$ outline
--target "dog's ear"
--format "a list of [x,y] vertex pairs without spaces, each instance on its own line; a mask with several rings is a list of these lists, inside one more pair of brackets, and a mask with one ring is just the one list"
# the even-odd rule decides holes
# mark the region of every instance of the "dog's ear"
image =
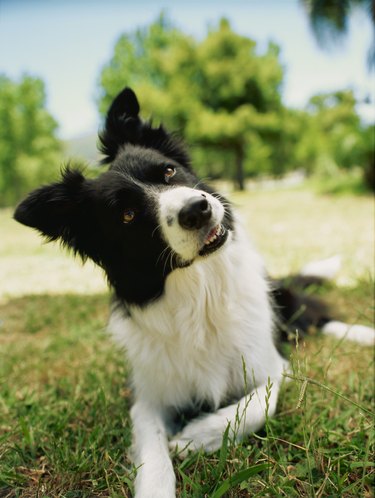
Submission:
[[106,157],[102,160],[103,164],[112,162],[115,158],[118,152],[119,147],[128,143],[135,144],[139,143],[140,135],[141,121],[138,116],[139,115],[140,107],[136,96],[132,89],[126,87],[117,96],[113,101],[107,113],[104,129],[99,135],[100,144],[100,150]]
[[172,159],[189,168],[190,160],[187,152],[181,140],[174,135],[166,131],[162,125],[156,128],[152,127],[151,123],[143,121],[139,118],[140,107],[136,95],[130,88],[126,87],[114,100],[111,105],[107,114],[103,131],[99,134],[100,146],[100,150],[105,156],[101,163],[105,164],[110,163],[116,158],[120,148],[128,144],[141,146],[147,148],[152,148],[159,151],[168,158]]
[[87,186],[88,182],[79,170],[67,168],[63,173],[62,177],[62,181],[41,187],[30,193],[26,199],[19,204],[15,211],[14,216],[15,220],[25,225],[36,229],[50,241],[60,239],[63,243],[82,255],[77,238],[80,231],[82,232],[81,227],[89,213]]
[[138,100],[136,95],[132,89],[126,86],[117,96],[112,103],[108,112],[108,117],[114,121],[120,117],[127,116],[136,118],[139,114],[140,108]]

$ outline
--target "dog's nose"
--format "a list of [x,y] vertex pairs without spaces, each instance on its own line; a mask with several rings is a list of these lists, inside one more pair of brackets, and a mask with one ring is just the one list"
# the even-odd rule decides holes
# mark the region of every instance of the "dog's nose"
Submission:
[[202,194],[202,197],[194,197],[188,200],[184,206],[180,211],[178,215],[178,219],[180,226],[184,228],[189,230],[198,229],[204,226],[208,221],[211,217],[212,213],[211,207],[206,198]]

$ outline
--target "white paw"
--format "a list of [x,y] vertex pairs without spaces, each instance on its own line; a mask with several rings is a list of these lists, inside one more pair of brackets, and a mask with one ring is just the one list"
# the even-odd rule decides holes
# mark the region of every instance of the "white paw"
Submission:
[[174,436],[169,442],[170,451],[177,452],[180,458],[185,458],[189,452],[196,452],[201,450],[208,453],[211,453],[217,450],[221,447],[223,433],[228,423],[217,413],[206,416],[205,418],[193,420],[179,433]]
[[361,325],[350,325],[342,322],[336,321],[331,321],[322,327],[322,332],[327,335],[331,335],[339,339],[346,339],[352,341],[357,342],[364,345],[370,345],[370,346],[375,344],[375,331],[373,328]]
[[136,490],[134,498],[176,498],[176,494],[174,488],[172,492],[172,490],[168,490],[164,488],[158,489],[154,487],[150,488],[149,486],[141,486]]
[[340,255],[336,255],[329,258],[323,260],[315,261],[309,263],[304,266],[299,273],[300,275],[304,276],[321,278],[330,280],[333,279],[340,269],[342,259]]

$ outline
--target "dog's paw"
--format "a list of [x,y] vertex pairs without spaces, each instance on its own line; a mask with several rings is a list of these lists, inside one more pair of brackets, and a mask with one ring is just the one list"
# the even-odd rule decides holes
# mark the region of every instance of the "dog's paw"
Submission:
[[170,459],[168,465],[155,466],[143,465],[138,469],[135,484],[135,498],[176,498],[175,483],[175,476]]
[[171,451],[177,453],[180,458],[184,458],[191,452],[203,451],[207,453],[211,453],[217,450],[221,447],[223,434],[227,425],[227,421],[222,418],[217,412],[200,419],[196,419],[191,422],[179,433],[174,436],[169,442],[169,447]]
[[134,498],[176,498],[175,485],[167,482],[161,483],[159,479],[155,482],[151,479],[143,480],[136,486]]
[[163,486],[164,487],[159,487],[148,485],[142,485],[137,488],[135,493],[134,498],[176,498],[175,489],[167,489]]
[[352,341],[357,342],[364,345],[371,346],[375,345],[375,331],[373,328],[366,326],[357,324],[351,325],[342,322],[336,321],[329,321],[322,327],[322,331],[324,334],[333,336],[339,339],[346,339]]

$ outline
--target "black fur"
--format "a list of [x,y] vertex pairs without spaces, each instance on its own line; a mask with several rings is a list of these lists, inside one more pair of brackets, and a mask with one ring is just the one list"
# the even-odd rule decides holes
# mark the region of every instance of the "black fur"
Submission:
[[314,277],[305,277],[298,275],[297,275],[278,280],[271,281],[271,292],[275,307],[279,336],[282,341],[294,341],[297,335],[300,337],[313,330],[319,329],[332,319],[330,310],[327,304],[320,299],[308,293],[309,290],[324,283],[322,279]]

